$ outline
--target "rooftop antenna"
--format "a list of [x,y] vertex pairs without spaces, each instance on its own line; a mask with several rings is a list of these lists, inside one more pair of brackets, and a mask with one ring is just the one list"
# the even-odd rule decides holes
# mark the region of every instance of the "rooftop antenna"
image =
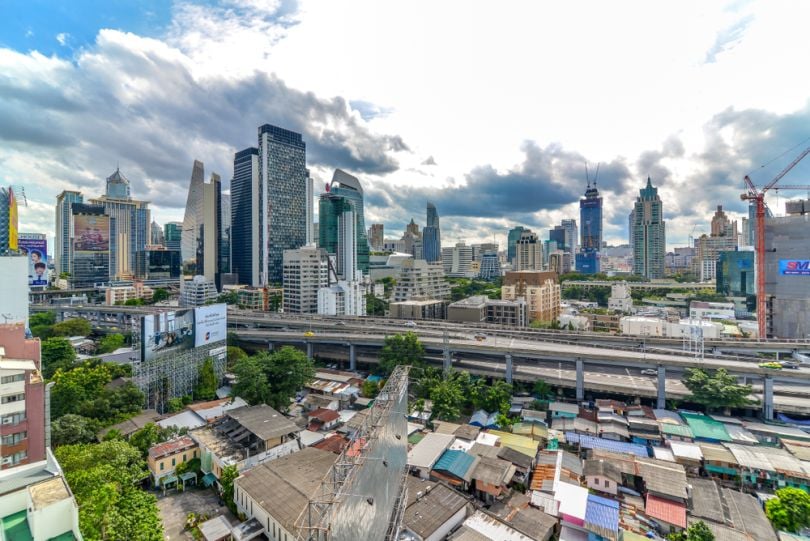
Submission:
[[597,166],[597,168],[593,182],[594,188],[596,188],[597,181],[599,172],[600,163],[598,161]]
[[585,168],[586,176],[587,188],[590,189],[590,180],[589,176],[588,165],[586,161],[585,164]]

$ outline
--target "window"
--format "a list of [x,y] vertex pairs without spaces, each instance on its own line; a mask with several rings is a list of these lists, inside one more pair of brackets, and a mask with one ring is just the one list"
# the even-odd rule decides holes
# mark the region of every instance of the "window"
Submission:
[[594,478],[594,484],[595,486],[599,486],[600,482],[599,478]]
[[0,380],[0,384],[5,384],[23,381],[25,381],[25,373],[8,376],[3,376]]
[[15,445],[21,442],[27,438],[27,432],[23,431],[24,432],[20,432],[4,436],[1,438],[2,445],[8,446]]
[[176,458],[172,458],[172,466],[174,467],[176,464]]
[[19,412],[13,414],[7,415],[2,417],[0,424],[5,425],[15,425],[20,423],[25,420],[25,412]]
[[605,480],[604,484],[605,488],[609,488],[610,486],[610,482],[607,480]]
[[185,462],[186,462],[186,453],[183,453],[182,461]]
[[21,401],[25,401],[25,393],[19,393],[21,394],[3,396],[0,400],[0,403],[4,404],[14,402]]
[[164,464],[161,460],[160,464],[160,468],[159,468],[162,472],[164,469]]

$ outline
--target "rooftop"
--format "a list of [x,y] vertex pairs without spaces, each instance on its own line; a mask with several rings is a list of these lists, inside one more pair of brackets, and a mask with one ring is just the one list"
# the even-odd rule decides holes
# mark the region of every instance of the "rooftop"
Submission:
[[265,440],[276,438],[292,433],[301,431],[291,420],[268,405],[262,404],[260,405],[243,407],[234,409],[227,412],[227,416],[235,420],[243,427],[248,430],[260,439]]
[[650,517],[682,528],[686,528],[686,508],[685,504],[676,502],[650,494],[648,494],[646,500],[645,513]]
[[61,477],[55,477],[29,486],[28,489],[35,511],[43,509],[54,503],[71,498],[70,494],[63,478]]
[[718,441],[727,442],[732,440],[727,431],[725,425],[705,415],[683,412],[682,411],[681,415],[692,430],[695,438],[706,439],[714,441]]
[[451,444],[455,437],[447,434],[429,433],[408,452],[408,464],[411,466],[431,469],[441,455]]
[[690,483],[691,487],[692,503],[690,513],[693,516],[711,520],[720,523],[725,523],[726,518],[723,509],[723,502],[718,484],[714,480],[701,478],[691,478]]
[[660,428],[661,432],[666,435],[676,436],[686,438],[693,439],[694,435],[690,427],[686,425],[682,425],[665,422],[660,422]]
[[481,457],[481,458],[472,474],[473,478],[480,482],[495,486],[500,486],[508,484],[514,475],[516,470],[515,466],[511,463],[497,458]]
[[433,467],[433,470],[441,471],[468,482],[471,481],[473,471],[480,458],[462,451],[454,450],[446,450],[441,456]]
[[642,457],[648,457],[649,455],[646,447],[642,445],[617,441],[613,440],[578,434],[573,432],[565,432],[566,442],[573,443],[578,443],[583,449],[594,449],[598,448],[620,453],[630,454]]
[[480,427],[474,426],[467,424],[460,425],[455,431],[454,434],[457,438],[466,439],[464,440],[474,441],[478,435],[480,431]]
[[192,448],[197,446],[197,443],[193,441],[191,437],[187,436],[181,436],[181,437],[165,442],[157,444],[151,447],[148,452],[150,458],[155,459],[166,457]]
[[618,483],[621,481],[621,472],[616,465],[602,459],[597,460],[586,460],[584,466],[584,476],[597,476],[604,477]]
[[454,515],[467,504],[467,500],[459,493],[439,483],[419,479],[413,476],[407,476],[407,492],[408,500],[404,516],[404,527],[424,539],[429,538]]

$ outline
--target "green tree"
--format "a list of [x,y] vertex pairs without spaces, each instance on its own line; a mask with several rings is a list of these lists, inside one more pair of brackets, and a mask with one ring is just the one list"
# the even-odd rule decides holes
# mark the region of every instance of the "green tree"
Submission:
[[163,528],[158,514],[155,497],[141,490],[137,486],[148,474],[143,460],[138,450],[126,442],[116,440],[93,444],[64,445],[55,450],[56,457],[62,467],[67,481],[78,503],[80,528],[86,539],[109,541],[124,539],[136,539],[146,541],[161,541],[163,537]]
[[88,320],[80,318],[73,318],[54,324],[52,328],[52,336],[66,336],[64,337],[80,336],[84,337],[89,335],[92,330],[90,322]]
[[227,346],[227,364],[229,371],[233,366],[238,360],[247,357],[247,353],[241,348],[237,346]]
[[378,382],[369,380],[365,380],[362,385],[361,390],[364,397],[369,398],[375,398],[379,392],[380,386]]
[[142,306],[146,304],[143,298],[131,298],[131,299],[127,299],[123,304],[126,306]]
[[52,336],[52,327],[55,322],[56,317],[55,312],[47,311],[32,314],[29,318],[29,327],[33,336],[44,340]]
[[756,400],[748,399],[753,390],[751,385],[740,385],[734,376],[729,375],[727,371],[721,368],[711,373],[700,368],[691,368],[686,371],[683,383],[692,393],[688,400],[706,406],[709,410],[728,407],[742,407],[755,404]]
[[208,400],[212,399],[216,397],[216,390],[218,386],[218,381],[215,373],[213,361],[211,358],[205,360],[199,372],[197,386],[195,390],[196,397],[199,399]]
[[486,397],[483,406],[488,412],[497,412],[506,415],[509,411],[511,403],[512,389],[512,385],[503,380],[496,380],[493,384],[488,387],[486,391]]
[[222,486],[223,498],[229,510],[236,515],[238,512],[234,500],[234,481],[238,478],[239,474],[236,465],[230,465],[223,468],[221,473],[220,482]]
[[181,398],[175,397],[168,400],[168,404],[167,409],[169,413],[173,413],[181,411],[185,406]]
[[258,360],[255,356],[240,359],[235,363],[232,370],[236,378],[232,390],[233,396],[239,396],[252,405],[267,403],[269,398],[269,387],[267,378]]
[[268,302],[268,307],[269,311],[274,312],[279,312],[282,302],[282,293],[274,293],[269,296]]
[[388,308],[388,303],[372,294],[366,294],[366,309],[367,315],[372,316],[384,316],[386,311]]
[[123,347],[126,338],[121,334],[113,333],[105,336],[101,339],[97,348],[97,353],[102,354],[112,352],[119,348]]
[[66,414],[52,422],[51,429],[51,433],[52,443],[54,447],[58,447],[62,445],[66,445],[95,442],[99,425],[96,420],[74,414]]
[[378,370],[385,374],[390,374],[397,365],[403,365],[422,366],[425,352],[423,347],[416,334],[412,332],[408,332],[404,334],[398,334],[386,337],[383,347],[380,352]]
[[57,418],[67,413],[77,413],[83,403],[96,398],[102,394],[104,387],[111,379],[109,369],[103,365],[93,366],[85,363],[68,371],[60,369],[55,372],[53,379],[55,383],[51,395],[51,409],[53,418]]
[[553,388],[546,382],[542,380],[535,380],[533,387],[533,394],[540,399],[549,398],[553,396]]
[[153,290],[151,302],[154,303],[161,302],[165,301],[169,299],[169,293],[166,289],[162,288],[157,288]]
[[433,403],[432,414],[431,419],[436,419],[450,421],[454,421],[460,416],[461,408],[464,403],[465,399],[462,388],[457,378],[450,376],[440,380],[430,391],[430,398]]
[[47,338],[41,344],[41,358],[43,369],[43,376],[47,379],[51,379],[58,369],[70,369],[74,364],[76,357],[75,351],[69,341],[64,338]]
[[228,292],[224,292],[219,295],[216,302],[220,303],[224,303],[232,305],[236,305],[238,302],[238,295],[236,291],[230,291]]
[[776,497],[767,501],[765,505],[766,514],[773,525],[775,529],[787,531],[793,533],[797,533],[802,529],[810,526],[810,496],[804,490],[788,487],[776,491]]
[[178,435],[187,433],[187,428],[179,429],[173,426],[165,428],[150,422],[145,425],[130,436],[129,441],[130,445],[138,449],[144,458],[148,455],[148,449],[157,444],[172,439]]
[[264,352],[257,355],[260,365],[269,385],[268,404],[280,411],[287,411],[290,405],[290,399],[314,377],[315,371],[313,361],[307,357],[305,353],[291,346],[285,346],[271,353]]

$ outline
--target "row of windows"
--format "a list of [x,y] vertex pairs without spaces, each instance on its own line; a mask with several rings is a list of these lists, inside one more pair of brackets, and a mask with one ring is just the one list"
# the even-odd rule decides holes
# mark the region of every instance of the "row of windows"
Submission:
[[7,415],[0,418],[0,424],[5,425],[17,425],[25,420],[25,412],[19,412],[13,414]]
[[0,440],[3,446],[8,446],[15,445],[23,441],[27,438],[27,432],[23,431],[24,432],[20,432],[4,436]]
[[8,376],[3,376],[0,380],[0,384],[5,384],[23,381],[25,381],[25,373]]
[[3,404],[15,402],[20,401],[25,401],[25,393],[19,393],[21,394],[8,395],[0,397],[0,403]]

